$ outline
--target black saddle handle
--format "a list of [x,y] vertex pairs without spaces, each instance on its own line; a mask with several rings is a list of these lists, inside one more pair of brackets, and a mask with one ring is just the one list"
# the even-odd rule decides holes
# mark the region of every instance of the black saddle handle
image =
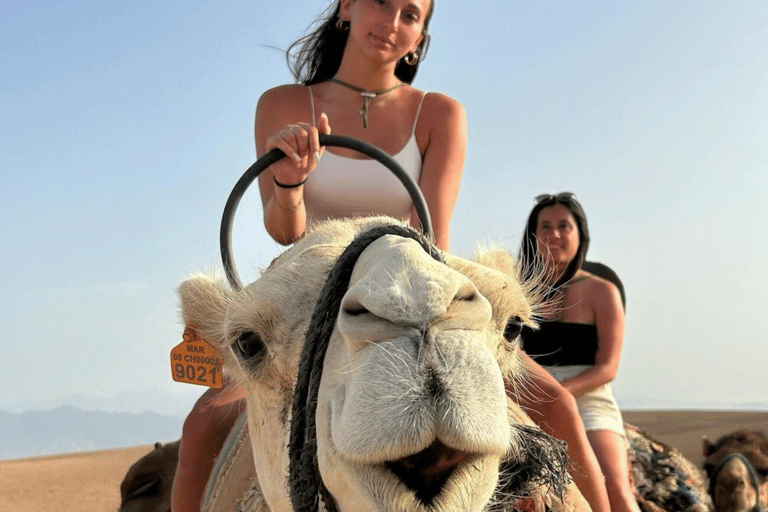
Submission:
[[[238,181],[231,192],[224,209],[220,231],[220,247],[223,265],[228,280],[231,286],[239,291],[244,286],[238,275],[233,257],[232,242],[232,232],[236,210],[246,190],[263,171],[286,155],[279,149],[275,148],[264,155],[248,168]],[[338,135],[319,135],[320,146],[330,146],[351,149],[364,154],[378,161],[392,172],[405,187],[413,201],[423,232],[428,235],[432,233],[432,227],[430,215],[423,195],[417,184],[391,156],[372,144],[350,137]]]

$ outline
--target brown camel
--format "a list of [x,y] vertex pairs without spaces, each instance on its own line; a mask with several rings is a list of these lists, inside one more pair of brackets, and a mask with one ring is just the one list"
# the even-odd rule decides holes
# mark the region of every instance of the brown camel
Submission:
[[171,494],[172,484],[178,460],[180,440],[167,444],[155,443],[154,449],[134,463],[129,469],[120,486],[121,498],[121,504],[118,512],[171,512]]
[[716,512],[760,512],[768,509],[768,436],[762,431],[739,430],[722,436],[714,444],[705,438],[703,443],[704,467],[710,479],[709,489],[713,500]]

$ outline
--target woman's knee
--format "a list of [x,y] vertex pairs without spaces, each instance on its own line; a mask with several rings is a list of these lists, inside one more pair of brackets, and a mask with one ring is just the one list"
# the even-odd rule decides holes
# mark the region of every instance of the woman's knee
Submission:
[[593,430],[587,432],[587,436],[592,447],[599,461],[604,473],[607,477],[611,475],[624,477],[628,475],[628,456],[626,438],[616,432],[608,430]]

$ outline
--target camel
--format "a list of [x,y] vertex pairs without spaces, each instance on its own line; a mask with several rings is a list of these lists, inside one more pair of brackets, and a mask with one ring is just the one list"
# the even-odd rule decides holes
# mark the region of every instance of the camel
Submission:
[[180,440],[171,443],[163,444],[159,442],[155,443],[154,449],[141,458],[130,467],[120,486],[121,502],[118,512],[171,512],[171,490],[178,459]]
[[[656,439],[646,432],[633,425],[625,423],[629,447],[628,452],[631,465],[631,475],[637,500],[644,512],[700,512],[714,510],[708,492],[704,472],[674,448]],[[254,464],[244,416],[237,422],[224,447],[214,469],[203,504],[203,512],[234,512],[267,510],[257,480],[252,481]],[[143,457],[130,468],[121,486],[123,501],[119,512],[166,512],[170,510],[170,485],[158,483],[162,480],[169,481],[175,471],[178,454],[178,441],[165,445],[166,450],[157,450],[164,446],[156,442],[156,449]]]
[[722,436],[714,444],[705,437],[703,442],[704,468],[710,480],[709,490],[713,500],[715,512],[759,512],[768,510],[768,436],[762,431],[739,430]]
[[524,497],[538,510],[588,510],[588,505],[568,477],[564,445],[540,431],[504,391],[504,379],[522,385],[525,378],[518,359],[521,325],[535,325],[535,285],[518,281],[515,263],[506,251],[485,251],[474,262],[440,252],[419,234],[394,219],[381,217],[329,221],[318,226],[271,263],[258,280],[238,291],[216,277],[197,274],[179,286],[183,322],[228,357],[230,376],[246,395],[248,429],[256,472],[251,510],[369,512],[512,511]]
[[[708,493],[704,472],[674,448],[656,439],[650,434],[626,422],[625,427],[629,444],[628,453],[631,466],[631,479],[634,485],[636,499],[644,512],[706,512],[714,509]],[[222,449],[222,455],[217,459],[202,507],[202,512],[224,512],[267,511],[257,479],[252,481],[254,474],[254,463],[244,415],[236,424]],[[131,481],[156,481],[151,474],[173,475],[178,460],[173,451],[165,451],[160,458],[156,450],[145,456],[129,470],[122,487],[129,491],[140,486],[139,482],[132,485],[127,483]],[[140,499],[125,500],[121,512],[164,512],[170,510],[170,486],[163,486],[160,493],[151,492],[141,493]],[[133,467],[142,467],[142,471],[138,472]]]
[[[226,442],[205,496],[204,511],[258,512],[331,510],[498,511],[517,509],[588,510],[588,506],[565,473],[566,463],[562,445],[540,432],[504,391],[504,378],[523,386],[526,380],[519,367],[517,335],[522,324],[533,325],[536,312],[536,283],[519,283],[515,261],[505,251],[484,251],[471,261],[439,253],[415,233],[389,218],[332,221],[320,226],[270,264],[259,280],[240,291],[215,277],[196,275],[179,286],[184,323],[221,351],[231,376],[247,397],[248,412]],[[633,475],[643,511],[700,512],[711,509],[696,467],[672,449],[627,424]],[[144,511],[164,510],[144,500]]]

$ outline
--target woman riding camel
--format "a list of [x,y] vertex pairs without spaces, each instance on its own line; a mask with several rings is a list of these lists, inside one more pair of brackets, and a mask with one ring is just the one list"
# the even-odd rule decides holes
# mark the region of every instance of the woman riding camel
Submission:
[[[398,179],[378,163],[349,150],[321,148],[318,135],[332,133],[350,136],[372,144],[391,155],[416,182],[425,198],[433,226],[435,244],[448,251],[450,223],[462,174],[466,143],[466,121],[463,106],[446,95],[423,91],[410,86],[426,53],[429,39],[428,27],[434,8],[434,0],[341,0],[331,5],[316,23],[316,29],[290,47],[286,55],[297,83],[269,89],[259,99],[255,121],[255,140],[258,157],[277,147],[288,155],[261,174],[259,180],[266,230],[276,242],[289,245],[302,237],[312,222],[328,218],[387,214],[419,226],[411,198]],[[219,390],[210,390],[203,394],[184,423],[178,470],[174,481],[173,512],[199,511],[201,499],[216,456],[226,436],[243,409],[243,401],[222,405]]]
[[590,442],[605,477],[611,509],[615,512],[639,512],[629,479],[626,436],[620,411],[612,393],[610,383],[615,377],[620,359],[624,329],[624,314],[619,290],[611,283],[581,269],[590,241],[586,215],[574,194],[567,192],[555,195],[540,195],[528,219],[521,247],[521,256],[525,277],[532,279],[542,276],[545,283],[545,299],[549,305],[538,330],[524,329],[522,334],[523,348],[535,361],[548,370],[561,385],[574,396]]

